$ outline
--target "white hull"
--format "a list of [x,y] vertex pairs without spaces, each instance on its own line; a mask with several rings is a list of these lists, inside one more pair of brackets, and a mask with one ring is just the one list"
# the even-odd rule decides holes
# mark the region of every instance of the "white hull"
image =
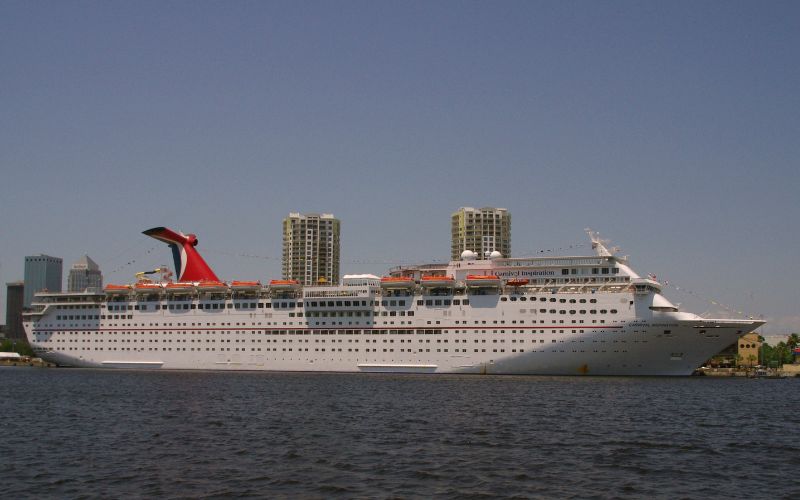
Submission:
[[[219,282],[217,294],[198,292],[184,295],[119,293],[38,294],[33,310],[25,314],[23,324],[32,347],[43,359],[66,366],[138,369],[517,374],[548,375],[689,375],[705,361],[763,323],[751,320],[708,320],[681,311],[662,296],[659,282],[639,277],[623,260],[613,256],[594,238],[598,256],[451,261],[450,265],[398,268],[391,279],[355,275],[340,286],[293,286],[287,290],[256,286],[244,293]],[[421,285],[423,272],[453,277],[456,286],[435,290]],[[494,276],[497,286],[487,289],[464,286],[477,276]],[[187,238],[160,227],[144,233],[168,241]],[[504,281],[529,283],[524,286],[503,286]],[[386,286],[404,280],[399,290]]]
[[[329,326],[263,325],[255,313],[237,313],[226,311],[210,314],[193,312],[189,313],[137,313],[124,323],[117,322],[69,329],[31,328],[28,339],[42,358],[63,366],[136,369],[306,371],[339,372],[469,373],[551,375],[688,375],[709,358],[731,344],[754,327],[751,321],[684,319],[685,313],[663,313],[648,320],[633,318],[619,320],[609,324],[579,325],[553,323],[486,325],[428,325],[422,310],[412,326],[350,325],[335,330]],[[483,309],[476,317],[509,317],[500,305],[492,309]],[[199,327],[202,322],[216,325]]]

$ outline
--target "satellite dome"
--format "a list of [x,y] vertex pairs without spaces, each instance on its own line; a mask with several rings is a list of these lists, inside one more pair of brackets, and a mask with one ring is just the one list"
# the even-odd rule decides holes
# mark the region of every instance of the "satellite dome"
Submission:
[[502,255],[499,251],[495,250],[491,252],[489,256],[489,259],[494,259],[501,258],[502,256]]
[[461,253],[461,260],[475,260],[476,256],[477,255],[473,252],[469,250],[466,250]]

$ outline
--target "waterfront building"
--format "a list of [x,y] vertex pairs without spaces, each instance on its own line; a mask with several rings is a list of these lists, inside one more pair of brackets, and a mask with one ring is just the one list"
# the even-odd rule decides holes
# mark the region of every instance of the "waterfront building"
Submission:
[[737,366],[747,366],[751,367],[760,364],[760,355],[762,343],[759,339],[759,335],[755,332],[751,332],[739,338],[738,343],[738,351]]
[[85,255],[72,265],[69,272],[67,289],[71,292],[82,292],[88,289],[98,290],[102,289],[102,275],[99,266],[87,255]]
[[63,262],[61,258],[41,254],[36,256],[25,256],[24,279],[24,307],[30,307],[34,294],[39,291],[62,292],[62,276]]
[[25,339],[25,333],[23,328],[22,317],[24,298],[24,282],[20,281],[7,283],[6,310],[5,336],[12,340],[20,340]]
[[331,214],[309,214],[291,213],[283,221],[283,240],[282,273],[284,280],[297,280],[301,285],[338,284],[340,264],[340,221]]
[[511,216],[507,209],[488,207],[477,209],[470,207],[461,207],[451,215],[451,260],[459,260],[461,255],[465,251],[470,251],[482,257],[494,251],[499,251],[502,257],[507,258],[511,257],[511,240],[510,236]]

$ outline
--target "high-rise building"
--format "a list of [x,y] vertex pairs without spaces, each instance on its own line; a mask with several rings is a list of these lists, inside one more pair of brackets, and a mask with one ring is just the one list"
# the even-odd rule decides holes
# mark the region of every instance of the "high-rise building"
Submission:
[[68,275],[68,284],[67,288],[69,292],[82,292],[89,288],[99,290],[102,288],[102,275],[98,265],[87,255],[85,255],[72,265]]
[[25,256],[24,283],[24,307],[30,307],[34,294],[37,292],[45,290],[52,292],[62,292],[62,259],[41,254],[37,256]]
[[498,251],[506,258],[511,256],[511,241],[510,236],[511,216],[507,209],[487,207],[477,209],[470,207],[463,207],[451,215],[451,260],[459,260],[463,251],[468,250],[476,253],[480,259],[485,256],[487,252]]
[[340,221],[331,214],[308,214],[290,213],[288,217],[283,220],[283,248],[282,271],[284,279],[294,279],[305,285],[328,284],[338,284],[339,279],[340,239]]
[[25,338],[22,322],[22,314],[24,299],[24,282],[19,281],[7,283],[6,312],[6,338],[13,340],[19,340]]

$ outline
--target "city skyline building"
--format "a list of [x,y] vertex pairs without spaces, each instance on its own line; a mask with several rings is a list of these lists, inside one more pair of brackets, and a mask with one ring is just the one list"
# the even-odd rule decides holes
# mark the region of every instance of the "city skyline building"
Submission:
[[89,288],[97,290],[102,289],[103,283],[102,273],[97,263],[92,260],[88,255],[85,255],[73,264],[69,272],[67,280],[67,290],[70,292],[82,292]]
[[338,284],[339,280],[340,260],[340,221],[331,214],[309,214],[291,213],[283,221],[283,240],[282,273],[284,279],[296,280],[304,285],[329,284]]
[[493,251],[498,251],[506,258],[511,256],[511,214],[504,208],[485,207],[478,209],[471,207],[461,207],[451,215],[451,260],[459,260],[463,252],[467,250],[474,252],[481,258]]
[[7,283],[5,331],[6,337],[11,340],[21,340],[26,338],[25,335],[22,322],[22,315],[24,300],[24,281],[16,281]]
[[37,292],[45,290],[52,292],[62,292],[63,262],[61,258],[41,254],[34,256],[25,256],[24,279],[24,307],[30,307],[34,294]]

